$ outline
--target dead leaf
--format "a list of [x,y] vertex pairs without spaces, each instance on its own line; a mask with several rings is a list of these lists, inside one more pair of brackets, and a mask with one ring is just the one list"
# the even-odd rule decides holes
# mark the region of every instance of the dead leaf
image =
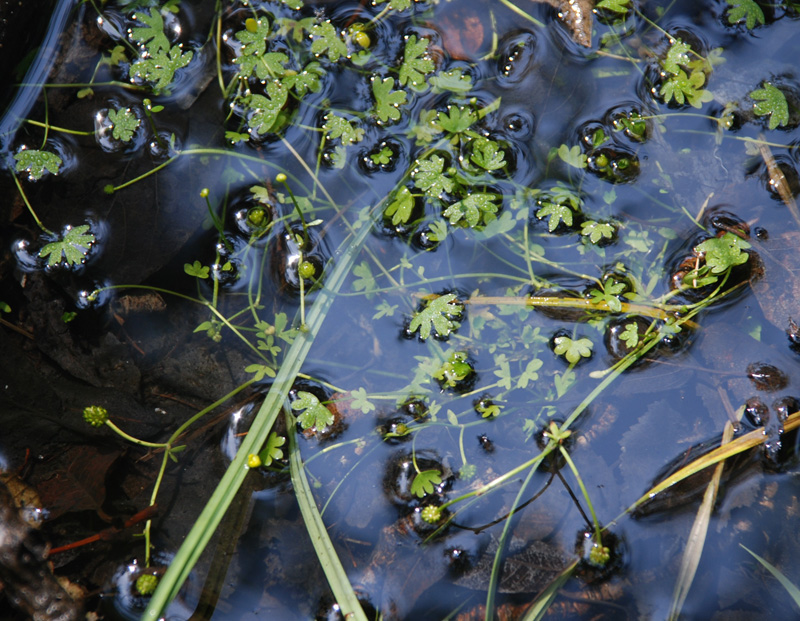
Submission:
[[757,301],[767,320],[782,331],[790,329],[792,319],[800,321],[800,251],[800,231],[787,231],[766,241],[754,245],[754,249],[758,252],[762,270],[759,278],[751,280],[751,286]]
[[88,445],[72,445],[45,465],[51,469],[42,475],[36,486],[44,506],[48,511],[51,520],[70,512],[92,510],[104,515],[102,508],[106,494],[105,482],[107,473],[121,453],[118,449],[109,449]]

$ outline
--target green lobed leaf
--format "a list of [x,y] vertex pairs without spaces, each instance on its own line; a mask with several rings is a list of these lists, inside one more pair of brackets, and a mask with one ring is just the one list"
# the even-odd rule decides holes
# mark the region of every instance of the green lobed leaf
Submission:
[[47,172],[57,175],[63,162],[59,156],[49,151],[28,149],[23,149],[14,154],[15,164],[15,168],[17,172],[28,172],[28,176],[29,180],[34,181],[38,180]]
[[454,186],[454,180],[444,172],[445,159],[435,154],[431,154],[427,159],[417,160],[417,165],[411,173],[415,186],[427,194],[430,198],[440,198],[442,194],[451,192]]
[[132,138],[134,133],[140,125],[140,118],[139,120],[129,107],[122,109],[110,109],[108,112],[108,118],[113,127],[112,131],[112,135],[114,139],[124,142],[129,142]]
[[153,55],[161,51],[166,51],[170,49],[170,44],[168,39],[164,32],[164,23],[159,9],[151,9],[148,13],[140,12],[135,13],[133,19],[145,25],[131,29],[130,36],[136,42],[144,45],[149,53]]
[[298,96],[302,97],[308,92],[318,93],[321,88],[320,80],[326,74],[319,62],[313,61],[307,64],[298,74],[287,70],[281,81],[286,88],[293,89]]
[[591,243],[596,244],[602,239],[613,239],[616,230],[613,224],[605,222],[598,222],[591,220],[582,222],[581,236],[588,237]]
[[62,239],[54,242],[51,242],[42,247],[39,253],[39,257],[43,258],[48,257],[48,266],[54,266],[62,262],[62,254],[67,265],[75,265],[81,263],[85,258],[95,240],[95,236],[89,232],[90,225],[86,224],[81,226],[68,228]]
[[752,30],[757,24],[765,25],[765,18],[762,8],[753,0],[725,0],[729,6],[728,15],[728,23],[735,24],[745,20],[745,24],[748,30]]
[[166,90],[173,80],[175,72],[179,69],[187,66],[193,57],[193,51],[183,53],[181,47],[177,45],[172,47],[169,51],[161,49],[148,57],[138,60],[131,65],[129,71],[130,77],[141,79],[152,84],[153,91],[157,93]]
[[602,9],[623,15],[627,13],[630,8],[630,0],[602,0],[596,4],[596,9]]
[[763,82],[763,88],[755,90],[749,93],[750,97],[757,102],[754,106],[754,114],[761,116],[770,116],[768,128],[772,131],[779,126],[783,126],[787,124],[789,120],[788,104],[784,93],[770,82]]
[[386,208],[384,212],[384,217],[391,217],[393,226],[403,223],[407,223],[413,212],[415,202],[412,194],[408,188],[403,186],[396,192],[392,201]]
[[472,78],[468,75],[464,75],[462,69],[458,68],[440,72],[436,75],[428,79],[435,92],[440,92],[447,91],[464,94],[472,89]]
[[328,21],[317,21],[317,18],[312,17],[301,20],[301,24],[309,33],[312,41],[311,52],[318,56],[325,54],[331,62],[337,62],[340,57],[346,57],[348,53],[347,45],[342,39],[334,26]]
[[426,495],[434,493],[435,486],[442,483],[441,472],[435,469],[431,469],[418,472],[412,481],[410,491],[417,496],[421,498]]
[[543,201],[542,206],[536,213],[536,217],[541,220],[548,217],[548,231],[553,233],[562,221],[566,226],[571,227],[573,222],[573,210],[568,206],[562,203],[547,201]]
[[583,358],[589,358],[592,353],[593,344],[591,340],[587,338],[573,339],[567,336],[561,336],[554,339],[555,346],[553,351],[557,355],[563,356],[570,364],[575,364]]
[[679,39],[675,39],[670,46],[666,56],[662,63],[662,67],[667,72],[676,75],[681,71],[680,67],[688,65],[690,61],[689,54],[691,51],[691,46],[683,42]]
[[528,362],[523,372],[518,378],[516,387],[524,389],[527,388],[528,384],[536,381],[540,378],[537,371],[543,366],[543,361],[538,359],[534,359]]
[[424,340],[430,337],[433,328],[440,337],[446,337],[459,327],[460,323],[454,319],[460,317],[464,309],[463,305],[459,303],[455,294],[450,293],[438,296],[427,301],[425,308],[415,313],[409,325],[409,329],[411,333],[419,331],[420,337]]
[[421,93],[429,88],[425,76],[433,72],[435,68],[433,61],[427,56],[427,49],[429,42],[426,38],[419,38],[415,35],[407,36],[403,61],[400,67],[398,79],[399,83]]
[[395,82],[394,78],[390,78],[381,79],[378,77],[371,77],[373,95],[376,102],[376,114],[381,121],[385,122],[389,120],[399,120],[401,115],[399,106],[406,103],[406,92],[393,90]]
[[472,152],[470,156],[470,161],[481,168],[487,171],[494,171],[502,168],[506,165],[505,156],[498,143],[485,137],[481,137],[472,142]]
[[280,113],[288,99],[288,91],[280,82],[274,81],[267,85],[267,97],[257,94],[251,94],[244,98],[243,103],[253,112],[248,119],[248,125],[260,135],[270,132],[275,126]]
[[286,438],[273,431],[270,434],[264,447],[258,454],[263,466],[267,467],[271,465],[273,461],[281,460],[284,456],[284,452],[280,447],[284,446],[286,442]]
[[184,264],[184,270],[186,274],[199,278],[204,279],[209,278],[210,268],[207,266],[203,266],[199,260],[195,260],[192,265],[188,263]]
[[583,169],[587,167],[587,157],[581,150],[580,145],[574,145],[571,149],[565,144],[563,144],[558,147],[557,153],[560,159],[569,165],[576,168]]
[[736,235],[726,231],[722,236],[709,239],[696,246],[695,251],[704,254],[706,264],[714,274],[720,274],[733,267],[743,264],[748,260],[749,256],[744,250],[749,249],[751,245]]
[[497,198],[496,194],[475,192],[470,194],[465,198],[449,206],[444,213],[444,217],[449,218],[450,224],[454,226],[461,224],[473,228],[477,227],[482,223],[487,223],[489,215],[497,212],[499,207],[495,202]]
[[436,120],[437,126],[443,130],[451,134],[458,134],[463,132],[470,128],[478,119],[476,113],[471,108],[463,106],[448,105],[446,112],[439,111]]
[[309,429],[314,428],[318,431],[322,431],[329,425],[333,423],[334,417],[330,410],[322,404],[316,396],[312,393],[304,391],[297,391],[297,398],[291,404],[292,410],[302,412],[297,418],[303,429]]
[[324,117],[325,121],[323,125],[323,129],[329,139],[333,139],[340,138],[343,145],[353,144],[362,141],[364,134],[364,129],[355,126],[354,122],[333,113],[329,113]]
[[373,403],[368,400],[366,390],[365,388],[361,387],[350,392],[352,398],[351,405],[352,408],[359,409],[364,414],[374,411],[376,407]]

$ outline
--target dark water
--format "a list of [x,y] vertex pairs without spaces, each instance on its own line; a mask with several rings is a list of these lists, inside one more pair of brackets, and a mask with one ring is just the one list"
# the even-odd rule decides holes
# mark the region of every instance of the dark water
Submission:
[[[708,479],[681,487],[633,517],[626,513],[668,465],[684,463],[692,446],[716,446],[728,420],[740,436],[765,423],[765,443],[726,467],[694,580],[683,608],[684,618],[791,618],[796,612],[784,588],[741,548],[743,544],[798,581],[795,435],[780,433],[782,417],[797,411],[798,363],[797,209],[800,84],[796,70],[798,15],[792,8],[763,6],[764,25],[730,24],[726,4],[711,2],[640,3],[623,18],[595,19],[592,48],[580,46],[555,10],[543,4],[518,5],[528,17],[499,2],[423,4],[383,16],[381,6],[325,3],[296,12],[279,3],[226,3],[218,15],[203,3],[182,3],[177,13],[163,12],[169,43],[194,54],[167,93],[129,87],[131,8],[122,3],[58,5],[68,15],[52,70],[31,68],[25,83],[81,86],[23,86],[3,119],[4,195],[20,196],[12,178],[15,153],[41,147],[61,156],[61,172],[19,182],[36,213],[52,232],[88,223],[97,240],[80,266],[46,268],[38,250],[47,242],[19,199],[7,199],[3,217],[3,318],[33,334],[31,340],[2,326],[9,351],[30,351],[31,369],[59,380],[52,396],[10,363],[3,366],[6,418],[16,431],[0,443],[8,471],[21,467],[25,448],[45,457],[63,443],[86,447],[98,438],[122,450],[102,508],[117,518],[147,506],[156,466],[119,438],[80,426],[79,412],[88,404],[106,405],[119,427],[162,442],[182,421],[251,377],[250,364],[279,365],[289,343],[263,332],[282,312],[295,329],[320,294],[310,278],[300,291],[297,264],[308,259],[325,284],[361,226],[373,228],[315,338],[295,385],[337,411],[333,432],[298,439],[320,510],[352,583],[388,618],[481,618],[491,557],[513,508],[507,552],[523,566],[570,563],[591,525],[590,509],[571,469],[552,458],[531,475],[525,465],[541,451],[536,439],[552,420],[570,422],[569,450],[612,551],[607,572],[583,565],[552,609],[563,618],[667,618],[684,550]],[[187,619],[210,570],[221,593],[208,615],[216,619],[305,618],[321,614],[332,598],[302,525],[283,460],[251,477],[220,530],[217,558],[211,549],[172,616]],[[232,399],[230,410],[187,440],[189,448],[167,472],[153,537],[158,553],[173,554],[230,459],[253,406],[237,403],[247,392]],[[243,46],[234,33],[257,32],[256,18],[272,23],[268,51],[287,54],[286,66],[300,73],[319,62],[319,88],[301,97],[294,90],[273,130],[259,134],[244,89],[276,99],[259,80],[235,81]],[[131,538],[64,561],[61,571],[89,589],[88,609],[112,610],[113,569],[144,557],[142,541]],[[726,232],[750,243],[748,260],[721,283],[672,295],[671,284],[702,261],[692,248]],[[427,40],[435,75],[458,70],[471,81],[457,89],[400,87],[401,63],[410,37]],[[432,295],[453,293],[464,307],[447,338],[420,338],[409,322]],[[664,102],[668,34],[691,46],[674,72],[695,76],[696,106]],[[516,619],[559,569],[501,582],[496,604]],[[663,331],[647,358],[598,390],[610,367],[628,350],[621,335],[632,321],[643,340],[647,329]],[[348,61],[313,53],[296,20],[317,16],[343,33]],[[512,471],[508,481],[490,492],[449,506],[453,521],[441,532],[419,520],[422,508],[456,499]],[[497,212],[467,229],[446,210],[478,193],[492,196]],[[407,95],[395,121],[376,112],[373,80],[389,79]],[[110,136],[109,111],[129,108],[140,122],[129,142]],[[452,187],[426,196],[419,173],[437,155]],[[788,102],[781,125],[756,105],[768,81]],[[364,135],[351,146],[341,137],[320,138],[333,110]],[[590,310],[526,306],[529,295],[601,301]],[[382,215],[404,186],[417,195],[406,223]],[[480,139],[498,144],[505,163],[487,172],[475,150]],[[557,354],[556,338],[591,341],[576,365]],[[72,508],[43,531],[63,544],[70,540]],[[418,495],[411,486],[418,471],[439,473],[430,493]],[[453,109],[472,118],[457,132],[431,130],[431,121],[455,123]],[[47,413],[45,433],[25,430],[26,412]],[[378,17],[365,48],[353,26]],[[283,173],[309,227],[307,234],[278,172]],[[119,44],[127,56],[121,65],[101,61]],[[105,185],[119,186],[169,162],[156,173],[107,195]],[[222,326],[207,307],[185,298],[211,302],[231,325]],[[445,379],[465,362],[473,371],[449,385]],[[196,278],[184,268],[198,261],[212,277]],[[548,220],[547,204],[573,221]],[[158,287],[160,299],[125,285]],[[275,360],[256,357],[276,345],[282,348]],[[165,108],[147,118],[145,98]],[[676,335],[663,328],[666,318],[679,321]],[[46,479],[46,458],[30,477]],[[257,383],[257,398],[270,387],[268,376]],[[70,323],[60,322],[62,311],[78,313]]]

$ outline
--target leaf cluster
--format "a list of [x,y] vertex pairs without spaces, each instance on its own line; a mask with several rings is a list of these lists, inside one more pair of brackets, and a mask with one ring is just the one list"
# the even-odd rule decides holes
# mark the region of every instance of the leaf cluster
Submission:
[[696,108],[701,108],[703,104],[714,99],[711,93],[703,88],[707,80],[707,72],[710,73],[710,64],[693,51],[690,45],[677,38],[673,39],[665,57],[661,62],[664,78],[659,93],[666,104],[673,100],[679,105],[687,103]]
[[144,25],[140,27],[132,28],[130,32],[131,39],[142,46],[143,50],[138,59],[131,64],[129,71],[130,77],[140,79],[151,84],[153,91],[157,93],[168,91],[174,79],[174,75],[178,69],[188,66],[193,57],[193,51],[183,52],[181,45],[171,45],[164,31],[164,21],[159,9],[151,9],[147,12],[138,12],[134,14],[134,19]]

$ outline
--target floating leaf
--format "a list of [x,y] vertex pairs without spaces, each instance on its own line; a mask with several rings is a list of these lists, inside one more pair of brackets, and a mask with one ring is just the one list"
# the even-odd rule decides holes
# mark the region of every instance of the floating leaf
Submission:
[[728,13],[728,20],[730,24],[736,24],[744,19],[747,30],[752,30],[757,24],[765,25],[765,18],[762,8],[753,0],[725,0],[730,7]]
[[187,66],[193,57],[193,51],[183,53],[181,47],[176,45],[168,51],[160,50],[147,58],[141,59],[132,64],[129,71],[130,77],[144,80],[153,84],[152,89],[157,93],[167,89],[173,80],[175,72],[179,69]]
[[675,39],[672,43],[662,64],[663,69],[667,72],[676,75],[681,71],[681,66],[686,66],[690,63],[689,54],[691,51],[691,46],[683,42],[679,39]]
[[441,72],[436,75],[429,78],[429,82],[435,91],[448,91],[458,93],[466,93],[472,89],[472,78],[468,75],[464,75],[461,69],[457,68]]
[[555,202],[546,201],[541,204],[543,205],[536,213],[536,217],[541,220],[548,217],[548,232],[554,232],[562,221],[566,226],[571,227],[573,222],[573,211],[569,206]]
[[148,13],[138,12],[134,14],[134,20],[141,22],[144,26],[131,29],[131,38],[138,43],[143,44],[151,55],[154,55],[160,51],[166,51],[170,49],[170,43],[164,32],[164,22],[159,10],[151,10]]
[[294,89],[296,94],[300,97],[304,96],[308,92],[317,92],[321,89],[320,79],[326,74],[320,63],[313,61],[305,66],[303,70],[297,73],[286,72],[281,80],[283,85],[290,89]]
[[630,0],[602,0],[596,4],[596,9],[602,9],[622,15],[626,14],[630,8]]
[[635,322],[632,322],[624,325],[625,329],[620,335],[620,337],[629,349],[633,349],[638,346],[639,340],[638,327]]
[[602,239],[612,239],[616,231],[614,225],[606,222],[598,222],[591,220],[582,222],[581,227],[581,235],[589,238],[590,242],[594,244],[598,243]]
[[441,471],[434,469],[419,471],[412,481],[410,491],[417,496],[421,498],[426,495],[434,493],[435,486],[442,483]]
[[322,431],[324,428],[333,423],[334,417],[328,408],[321,404],[318,398],[312,393],[304,391],[297,391],[297,398],[292,403],[292,410],[302,412],[297,418],[303,429],[309,429],[314,428],[318,431]]
[[[396,12],[407,10],[412,4],[412,0],[390,0],[387,8],[391,11]],[[383,4],[387,0],[375,0],[375,5]]]
[[429,41],[423,37],[418,39],[416,35],[412,35],[407,38],[403,60],[399,72],[399,83],[419,92],[425,91],[428,87],[425,76],[434,71],[435,66],[432,60],[426,56]]
[[431,154],[428,158],[417,161],[417,165],[412,172],[412,176],[416,187],[423,191],[432,198],[439,198],[444,193],[448,193],[452,191],[455,182],[444,171],[445,160],[441,157],[435,154]]
[[679,106],[687,102],[693,107],[699,108],[705,103],[711,101],[713,97],[710,92],[702,88],[706,79],[705,75],[702,71],[696,70],[692,71],[688,76],[684,71],[679,69],[675,75],[669,77],[662,85],[660,93],[663,98],[665,103],[669,103],[673,98]]
[[757,89],[749,93],[750,97],[757,102],[754,106],[754,114],[761,116],[770,115],[769,125],[768,126],[770,130],[774,130],[779,126],[783,126],[787,124],[789,120],[788,104],[784,93],[779,89],[769,82],[763,82],[763,89]]
[[576,145],[570,148],[565,144],[561,144],[557,151],[559,158],[570,166],[581,169],[586,168],[587,164],[587,157],[581,150],[580,146]]
[[284,457],[283,449],[279,448],[285,445],[286,438],[277,434],[274,430],[270,433],[264,448],[258,454],[259,457],[263,466],[267,467],[271,465],[273,461],[279,460]]
[[593,343],[589,338],[582,338],[575,340],[567,336],[559,336],[554,339],[554,354],[565,357],[570,364],[575,364],[583,358],[589,358],[592,354]]
[[432,328],[436,329],[437,334],[441,337],[447,337],[461,325],[454,319],[461,316],[464,306],[458,302],[455,293],[441,295],[427,301],[425,308],[415,314],[408,327],[411,333],[418,331],[423,341],[431,335]]
[[443,130],[451,134],[458,134],[464,132],[477,121],[477,115],[471,108],[451,105],[447,107],[447,112],[438,112],[437,121],[437,125]]
[[473,142],[473,146],[472,153],[470,157],[471,162],[487,171],[494,171],[502,168],[506,165],[505,156],[498,143],[492,140],[481,137]]
[[135,115],[129,107],[124,109],[112,109],[108,111],[108,118],[113,127],[112,134],[113,138],[125,142],[129,142],[132,138],[134,133],[139,126],[141,121]]
[[254,373],[254,381],[259,382],[265,377],[275,378],[276,374],[275,370],[267,364],[250,364],[245,369],[245,373]]
[[88,232],[91,226],[87,224],[76,227],[67,227],[64,237],[60,240],[46,244],[39,252],[39,257],[43,258],[48,257],[48,266],[54,266],[58,264],[62,261],[62,253],[66,264],[73,265],[81,263],[85,258],[90,248],[95,241],[95,236]]
[[205,279],[209,277],[210,268],[201,264],[199,260],[195,260],[192,264],[184,263],[184,269],[185,273],[191,276],[194,276],[198,278]]
[[470,194],[462,200],[452,204],[445,211],[443,215],[449,219],[451,225],[465,224],[472,228],[477,227],[482,221],[486,223],[488,217],[492,214],[496,213],[499,207],[495,202],[497,198],[496,194],[475,192]]
[[705,254],[705,262],[713,274],[720,274],[733,267],[743,264],[748,260],[749,256],[744,250],[750,248],[750,244],[736,235],[726,231],[723,236],[709,239],[695,247],[695,251]]
[[403,186],[396,192],[392,201],[386,208],[384,212],[385,217],[391,217],[393,226],[403,223],[407,223],[413,212],[414,204],[414,198],[408,188]]
[[352,400],[350,404],[351,408],[360,410],[364,415],[376,409],[375,405],[368,400],[365,388],[362,387],[355,390],[351,391]]
[[396,91],[392,90],[396,81],[391,77],[381,80],[380,78],[372,77],[372,89],[376,104],[376,113],[379,119],[384,122],[390,120],[397,120],[402,116],[398,107],[406,102],[406,95],[405,91]]
[[248,125],[260,135],[273,131],[276,125],[280,113],[287,101],[288,97],[288,91],[280,82],[274,81],[267,84],[267,91],[268,97],[257,94],[252,94],[246,97],[243,101],[252,112],[248,120]]
[[62,163],[62,159],[54,153],[48,151],[38,150],[24,149],[13,155],[16,162],[15,167],[17,172],[23,172],[27,171],[29,180],[34,181],[38,180],[47,172],[57,176]]
[[333,24],[327,21],[318,22],[314,17],[302,20],[301,24],[309,33],[312,41],[311,52],[318,56],[324,54],[333,62],[338,61],[340,57],[347,56],[348,52],[347,46],[340,36]]
[[326,132],[328,139],[333,139],[340,138],[343,145],[348,145],[361,141],[364,135],[364,129],[355,126],[354,122],[332,113],[325,115],[325,122],[322,129]]

